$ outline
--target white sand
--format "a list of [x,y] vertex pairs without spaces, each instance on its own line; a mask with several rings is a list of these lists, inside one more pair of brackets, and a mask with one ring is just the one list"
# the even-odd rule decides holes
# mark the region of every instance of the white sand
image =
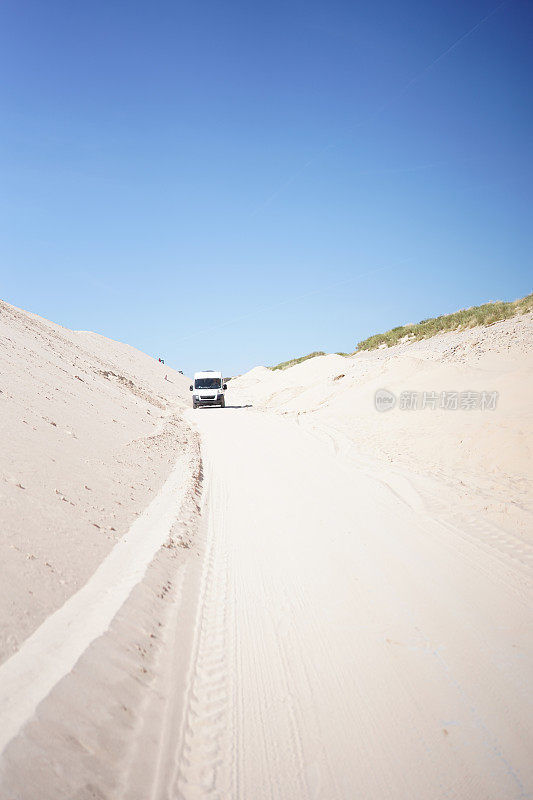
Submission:
[[161,490],[142,515],[135,520],[127,533],[119,541],[82,588],[70,598],[31,635],[25,641],[17,653],[0,666],[0,752],[8,744],[35,712],[38,705],[64,676],[68,674],[93,641],[104,634],[135,586],[143,580],[148,566],[171,535],[177,512],[182,506],[189,482],[188,469],[190,465],[186,458],[180,458]]
[[533,767],[528,734],[533,716],[530,682],[533,664],[531,617],[533,552],[500,531],[497,539],[487,534],[482,519],[461,527],[406,502],[381,474],[371,475],[296,424],[253,409],[205,410],[191,413],[201,433],[207,478],[208,554],[202,587],[196,642],[187,687],[184,732],[177,768],[167,796],[193,798],[214,796],[225,798],[370,798],[378,800],[410,800],[414,797],[498,800],[527,796],[533,787]]
[[[260,367],[230,383],[226,409],[185,410],[188,381],[172,372],[168,386],[156,360],[91,334],[75,334],[2,305],[4,380],[1,386],[6,438],[2,544],[6,578],[0,598],[4,651],[4,713],[11,725],[0,765],[0,797],[34,800],[88,799],[353,800],[411,800],[415,798],[513,800],[533,793],[533,772],[528,735],[533,717],[530,683],[533,672],[531,498],[531,318],[354,357],[324,356],[277,374]],[[372,398],[379,387],[393,391],[498,390],[496,410],[375,411]],[[194,429],[201,435],[203,470],[198,463]],[[46,646],[54,637],[58,637],[56,663]],[[132,560],[122,571],[121,546]]]

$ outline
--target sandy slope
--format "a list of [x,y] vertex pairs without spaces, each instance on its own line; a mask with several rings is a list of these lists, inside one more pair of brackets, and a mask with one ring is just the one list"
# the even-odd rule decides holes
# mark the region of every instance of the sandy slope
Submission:
[[[388,476],[388,480],[404,487],[412,501],[411,487],[418,487],[428,504],[452,515],[459,502],[462,518],[469,508],[473,517],[513,533],[532,544],[533,486],[531,468],[533,457],[533,314],[481,328],[440,335],[428,340],[360,354],[351,359],[335,355],[317,357],[285,371],[272,372],[261,366],[232,382],[242,399],[269,411],[274,410],[330,441],[331,447]],[[495,391],[499,393],[496,410],[445,410],[439,408],[442,391]],[[436,394],[436,409],[403,410],[399,408],[401,392],[419,392],[418,403],[421,407],[424,392]],[[376,414],[373,396],[378,389],[389,389],[398,398],[394,410]],[[404,476],[409,475],[409,488]]]
[[188,393],[187,379],[134,349],[93,334],[73,332],[3,303],[0,307],[0,428],[1,522],[0,559],[3,566],[0,587],[0,662],[15,651],[28,634],[84,582],[154,496],[175,461],[176,447],[186,434],[177,416]]
[[0,665],[0,752],[0,797],[21,798],[100,796],[122,781],[148,699],[155,708],[154,666],[165,648],[161,630],[173,604],[177,582],[197,553],[189,548],[198,517],[197,495],[200,465],[197,439],[181,415],[188,395],[188,379],[135,349],[94,334],[73,332],[3,303],[0,307],[1,500]]

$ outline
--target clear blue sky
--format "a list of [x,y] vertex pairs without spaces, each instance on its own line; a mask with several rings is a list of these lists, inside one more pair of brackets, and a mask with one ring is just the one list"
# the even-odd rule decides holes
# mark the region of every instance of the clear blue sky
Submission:
[[490,300],[515,298],[531,291],[533,15],[532,4],[519,0],[499,4],[490,0],[356,2],[271,0],[267,3],[98,0],[3,0],[0,9],[1,121],[1,200],[0,297],[73,329],[89,329],[129,343],[186,371],[215,367],[233,375],[259,363],[270,364],[314,350],[353,350],[358,340],[393,326]]

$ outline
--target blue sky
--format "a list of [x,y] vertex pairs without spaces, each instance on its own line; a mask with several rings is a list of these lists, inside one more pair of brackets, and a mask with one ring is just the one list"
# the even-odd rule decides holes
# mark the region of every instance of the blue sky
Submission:
[[0,63],[2,75],[0,297],[73,329],[89,329],[131,344],[186,372],[213,367],[233,375],[259,363],[270,364],[314,350],[351,351],[360,339],[393,326],[490,300],[515,298],[531,292],[532,80],[533,6],[523,0],[495,3],[486,0],[381,2],[177,2],[4,0],[0,8]]

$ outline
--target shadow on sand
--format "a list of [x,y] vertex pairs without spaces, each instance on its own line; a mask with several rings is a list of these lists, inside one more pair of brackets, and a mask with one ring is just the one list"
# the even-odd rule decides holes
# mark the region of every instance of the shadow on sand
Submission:
[[[252,404],[248,404],[244,405],[226,405],[225,408],[228,409],[238,409],[249,408],[253,407]],[[213,406],[206,405],[204,406],[199,406],[199,408],[207,409],[211,409],[220,408],[219,406]]]

